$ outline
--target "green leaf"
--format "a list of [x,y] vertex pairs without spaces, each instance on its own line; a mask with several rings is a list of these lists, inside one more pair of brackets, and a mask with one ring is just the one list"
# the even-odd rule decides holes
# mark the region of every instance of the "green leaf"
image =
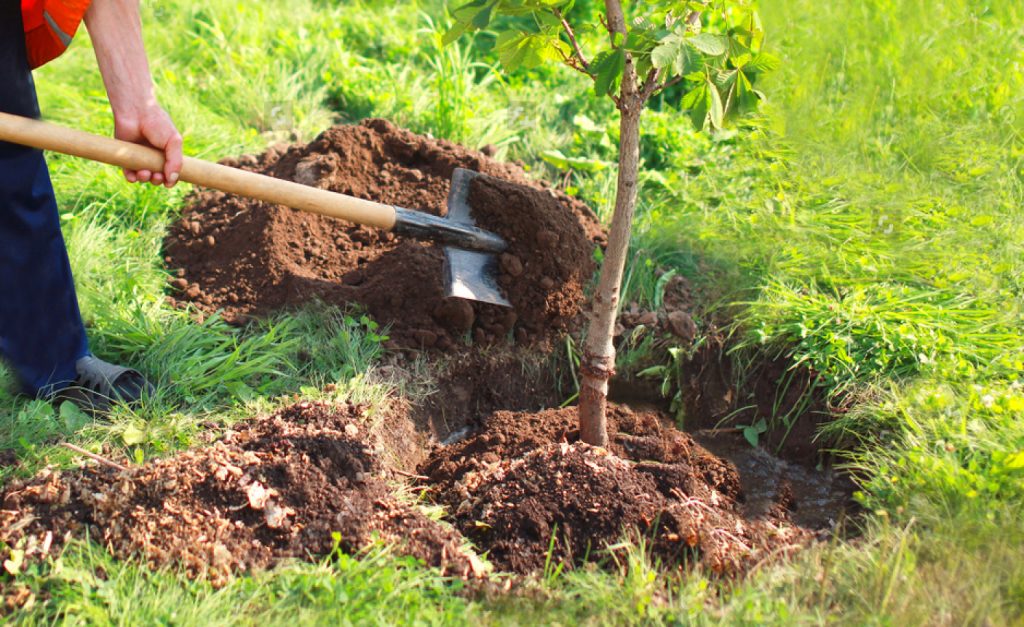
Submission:
[[536,67],[546,61],[562,61],[561,53],[567,53],[566,44],[555,37],[544,33],[524,33],[513,31],[506,31],[500,35],[495,45],[501,63],[509,72],[522,67],[527,69]]
[[768,53],[761,52],[754,56],[744,67],[745,71],[752,73],[762,73],[771,72],[777,70],[781,62],[777,57]]
[[546,162],[560,170],[577,170],[591,173],[605,170],[609,167],[609,163],[596,159],[592,159],[573,157],[568,157],[559,150],[555,149],[542,152],[540,156]]
[[743,436],[751,446],[756,447],[758,446],[760,433],[753,427],[750,426],[743,428]]
[[591,65],[591,72],[595,79],[595,89],[598,95],[604,96],[617,92],[621,83],[625,66],[626,52],[620,48],[610,51],[606,51],[600,54]]
[[472,21],[472,26],[477,29],[485,29],[490,23],[492,15],[493,6],[487,6],[486,8],[475,15]]
[[724,118],[724,109],[721,97],[717,87],[713,82],[709,81],[707,84],[710,97],[710,101],[709,117],[712,127],[717,130],[723,128]]
[[453,43],[463,36],[467,32],[470,30],[470,23],[456,22],[445,34],[442,40],[443,45],[447,46]]
[[65,401],[60,405],[59,414],[64,423],[66,428],[70,431],[74,431],[89,423],[92,420],[76,405],[70,401]]
[[664,38],[658,46],[651,52],[651,60],[654,67],[661,70],[670,69],[672,74],[681,75],[685,73],[688,57],[688,49],[684,37],[674,33]]
[[124,430],[121,435],[123,441],[126,445],[131,446],[141,444],[146,441],[146,436],[144,432],[134,425],[128,425]]
[[668,369],[666,366],[654,366],[643,370],[637,373],[637,377],[645,378],[646,377],[661,377],[665,375]]
[[718,57],[724,55],[728,49],[728,39],[724,36],[711,33],[701,33],[691,37],[687,40],[689,44],[702,53],[712,57]]
[[233,381],[224,385],[228,391],[233,397],[242,401],[243,402],[249,402],[253,400],[258,396],[254,390],[242,381]]
[[743,71],[738,70],[736,74],[735,85],[735,93],[732,98],[735,108],[739,113],[744,114],[753,111],[757,106],[760,99],[747,76]]
[[726,117],[730,116],[733,112],[746,113],[755,109],[759,100],[758,94],[754,91],[750,81],[743,68],[721,73],[716,77],[716,83],[725,95],[724,112]]
[[690,112],[691,121],[697,129],[702,129],[706,126],[708,118],[708,113],[711,107],[711,99],[708,89],[709,82],[703,81],[682,97],[681,105],[683,109]]

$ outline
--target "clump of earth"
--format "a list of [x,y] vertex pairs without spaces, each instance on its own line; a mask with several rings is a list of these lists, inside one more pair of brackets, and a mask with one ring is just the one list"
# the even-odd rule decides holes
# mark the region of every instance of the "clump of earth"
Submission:
[[500,234],[510,245],[500,257],[498,282],[513,305],[511,309],[445,297],[443,285],[443,252],[439,247],[365,227],[213,191],[197,191],[165,240],[165,262],[172,271],[172,300],[194,306],[207,315],[220,311],[229,322],[239,322],[318,299],[331,304],[362,306],[381,324],[389,325],[391,341],[398,347],[448,350],[465,342],[539,344],[578,324],[583,304],[583,289],[594,273],[593,250],[605,237],[593,213],[584,203],[528,178],[522,168],[448,142],[420,136],[380,119],[329,129],[309,144],[273,148],[260,155],[227,160],[226,164],[315,187],[444,216],[452,174],[458,166],[483,173],[469,191],[477,225]]
[[367,436],[366,407],[349,404],[335,406],[303,402],[227,433],[214,444],[120,471],[103,465],[64,472],[45,471],[30,480],[14,483],[4,488],[0,513],[0,542],[30,559],[55,555],[68,539],[88,536],[122,558],[141,557],[153,567],[180,566],[189,575],[223,585],[231,574],[264,568],[284,558],[314,558],[331,553],[337,536],[342,550],[355,554],[379,541],[396,545],[396,550],[456,576],[472,577],[482,573],[478,560],[461,549],[461,536],[396,498],[386,483],[392,472],[381,463],[381,451]]
[[437,500],[447,508],[457,527],[501,569],[522,573],[541,571],[550,560],[572,566],[587,561],[610,561],[622,539],[645,540],[653,556],[667,566],[698,563],[717,574],[737,574],[772,553],[802,546],[814,538],[814,531],[791,522],[788,511],[796,505],[787,484],[781,482],[757,517],[744,516],[742,482],[735,466],[709,452],[688,435],[668,425],[658,412],[635,412],[623,406],[611,405],[608,418],[611,443],[608,450],[579,442],[576,408],[554,409],[537,413],[495,412],[476,435],[456,445],[438,448],[420,469],[438,489]]
[[[774,555],[788,554],[832,530],[829,517],[800,516],[808,489],[787,479],[799,475],[773,466],[771,481],[752,481],[744,470],[671,426],[663,414],[611,405],[609,419],[612,443],[606,450],[579,442],[574,408],[526,412],[495,411],[471,437],[435,448],[414,474],[399,468],[387,437],[375,435],[374,418],[361,405],[300,402],[266,417],[254,418],[209,445],[121,470],[98,464],[62,472],[45,470],[31,479],[9,483],[0,494],[0,537],[7,559],[16,551],[29,560],[55,556],[69,539],[90,537],[120,558],[140,558],[154,567],[170,566],[222,586],[233,575],[271,567],[283,559],[320,559],[337,548],[354,555],[380,541],[451,576],[474,580],[487,578],[490,569],[470,546],[499,570],[523,574],[541,572],[550,559],[571,568],[587,561],[614,566],[621,539],[643,540],[663,567],[703,566],[709,572],[727,576],[741,573]],[[445,510],[448,524],[431,519],[407,498],[396,497],[395,483],[412,479]],[[413,419],[403,413],[387,419],[392,425]],[[839,499],[827,511],[833,518],[843,510]]]

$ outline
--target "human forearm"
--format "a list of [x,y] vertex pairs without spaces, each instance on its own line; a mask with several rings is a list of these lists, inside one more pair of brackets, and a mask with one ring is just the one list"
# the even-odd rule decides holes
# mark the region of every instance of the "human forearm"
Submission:
[[85,18],[114,116],[116,138],[150,145],[164,151],[167,157],[164,172],[126,171],[127,180],[172,185],[177,181],[182,162],[181,137],[167,114],[157,103],[148,61],[143,42],[138,0],[93,0]]
[[97,60],[115,116],[137,115],[142,109],[156,105],[152,79],[143,43],[138,0],[94,0],[85,17],[85,22],[92,40]]

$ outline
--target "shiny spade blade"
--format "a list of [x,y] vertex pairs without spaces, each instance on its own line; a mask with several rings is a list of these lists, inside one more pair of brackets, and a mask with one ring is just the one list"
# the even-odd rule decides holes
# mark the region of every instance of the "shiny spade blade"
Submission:
[[511,303],[505,298],[496,280],[498,273],[498,264],[496,255],[471,251],[450,247],[445,247],[445,290],[447,296],[473,300],[505,307],[512,307]]

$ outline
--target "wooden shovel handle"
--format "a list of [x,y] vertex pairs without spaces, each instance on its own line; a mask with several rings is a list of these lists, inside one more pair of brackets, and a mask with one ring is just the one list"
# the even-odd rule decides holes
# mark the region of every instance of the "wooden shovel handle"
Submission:
[[[395,226],[397,210],[393,207],[185,156],[180,178],[184,181],[200,186],[374,227],[390,230]],[[0,113],[0,140],[40,149],[83,158],[131,170],[163,171],[165,154],[155,149],[15,115]]]

